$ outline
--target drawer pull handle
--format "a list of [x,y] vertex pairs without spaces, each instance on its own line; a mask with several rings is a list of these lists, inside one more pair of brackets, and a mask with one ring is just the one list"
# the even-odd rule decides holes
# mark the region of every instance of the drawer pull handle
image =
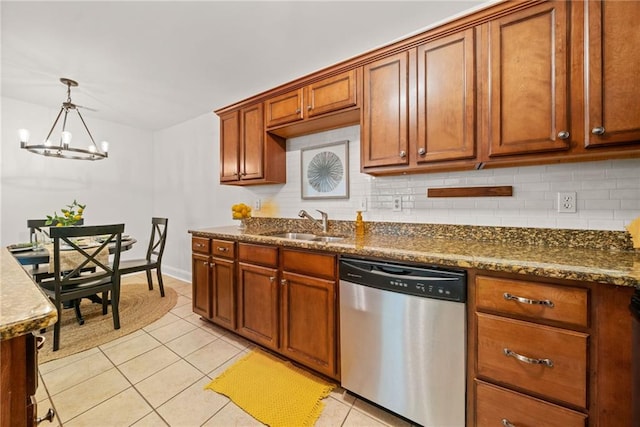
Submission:
[[55,415],[55,411],[51,408],[50,407],[45,416],[41,418],[36,418],[36,425],[40,424],[41,423],[46,420],[46,421],[53,422]]
[[222,247],[218,247],[218,249],[217,247],[218,251],[223,252],[228,252],[229,250],[228,248]]
[[46,340],[46,337],[41,335],[37,335],[39,336],[36,336],[36,346],[37,350],[41,350],[44,345]]
[[504,417],[501,421],[503,426],[506,427],[517,427],[507,419],[505,418]]
[[512,295],[508,293],[504,293],[503,296],[505,300],[513,300],[521,303],[533,305],[543,305],[552,308],[554,307],[554,303],[552,301],[548,300],[534,300],[513,295]]
[[541,365],[545,365],[548,367],[553,367],[553,361],[549,359],[537,359],[531,358],[524,356],[512,351],[507,348],[503,349],[504,354],[508,357],[513,357],[518,360],[525,363],[532,364]]

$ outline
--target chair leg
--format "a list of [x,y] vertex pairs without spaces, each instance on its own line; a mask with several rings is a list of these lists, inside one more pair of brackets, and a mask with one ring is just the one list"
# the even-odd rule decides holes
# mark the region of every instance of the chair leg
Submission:
[[59,349],[60,341],[61,317],[62,311],[59,303],[57,308],[58,314],[58,319],[54,325],[53,340],[53,351],[57,351]]
[[148,284],[148,288],[149,290],[153,290],[153,284],[152,277],[150,269],[148,269],[147,268],[146,273]]
[[159,265],[156,269],[157,273],[158,283],[161,295],[161,297],[165,297],[165,293],[162,278],[161,269]]
[[108,298],[108,292],[103,292],[102,295],[102,314],[105,315],[107,314],[109,301]]
[[113,287],[111,298],[112,312],[114,325],[114,329],[120,329],[119,308],[119,295],[120,289],[119,284]]
[[77,299],[72,301],[71,302],[73,306],[76,318],[79,325],[83,325],[84,323],[84,319],[82,315],[80,307],[81,301],[81,299]]

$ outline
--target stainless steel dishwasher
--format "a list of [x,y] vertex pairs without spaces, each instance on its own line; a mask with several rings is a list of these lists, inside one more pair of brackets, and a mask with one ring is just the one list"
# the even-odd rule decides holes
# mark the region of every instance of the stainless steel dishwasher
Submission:
[[448,269],[342,257],[340,261],[340,322],[341,380],[343,388],[425,427],[463,427],[465,423],[466,390],[466,273],[462,270]]

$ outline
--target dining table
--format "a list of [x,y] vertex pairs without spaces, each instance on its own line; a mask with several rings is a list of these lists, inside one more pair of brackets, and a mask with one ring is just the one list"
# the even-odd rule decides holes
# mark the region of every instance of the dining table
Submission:
[[[8,245],[7,248],[18,262],[30,273],[35,277],[33,273],[38,266],[50,263],[50,255],[53,251],[51,244],[38,246],[22,244]],[[137,241],[136,239],[124,234],[121,240],[121,247],[120,252],[130,250]],[[80,301],[76,301],[74,305],[64,308],[75,308],[76,318],[79,324],[84,324],[84,320],[81,312],[79,308]],[[97,295],[93,295],[89,298],[92,302],[102,304],[102,299]],[[116,243],[114,242],[108,245],[109,254],[113,254],[116,250]],[[34,267],[30,272],[26,267],[31,266]]]

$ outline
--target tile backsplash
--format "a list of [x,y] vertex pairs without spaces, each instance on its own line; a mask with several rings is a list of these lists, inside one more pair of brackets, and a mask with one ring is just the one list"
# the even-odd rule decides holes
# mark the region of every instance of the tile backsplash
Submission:
[[[366,203],[367,209],[363,214],[365,221],[450,224],[622,231],[624,226],[640,215],[640,159],[630,159],[478,170],[470,171],[379,177],[360,173],[360,129],[358,125],[287,140],[287,184],[281,185],[260,186],[248,188],[253,204],[258,198],[265,209],[255,212],[256,216],[296,217],[299,209],[306,209],[313,215],[316,209],[327,211],[330,219],[353,220],[362,203]],[[349,199],[301,200],[300,163],[300,149],[347,139],[349,142]],[[496,185],[513,185],[513,197],[428,198],[426,192],[430,187],[491,186]],[[577,211],[573,213],[557,213],[558,192],[575,192]],[[393,198],[399,196],[402,201],[402,211],[393,211]]]

